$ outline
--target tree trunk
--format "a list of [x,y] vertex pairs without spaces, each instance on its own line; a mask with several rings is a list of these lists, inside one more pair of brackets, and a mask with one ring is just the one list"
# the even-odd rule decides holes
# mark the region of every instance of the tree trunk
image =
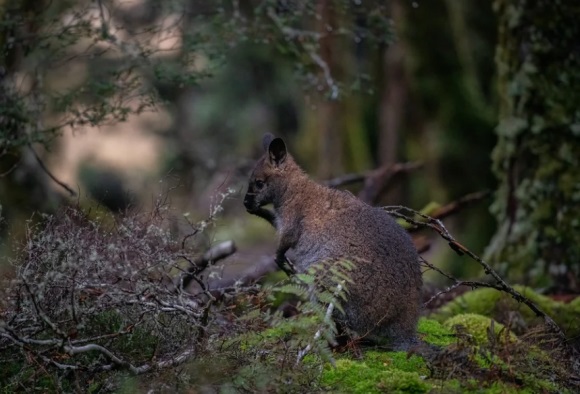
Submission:
[[[342,104],[338,97],[331,97],[327,100],[322,100],[319,104],[319,112],[320,116],[319,121],[320,138],[319,145],[320,149],[319,154],[322,159],[320,160],[318,174],[324,178],[329,178],[337,175],[343,171],[342,166],[342,130],[340,118]],[[342,68],[343,64],[340,61],[338,52],[339,50],[337,40],[332,35],[328,35],[320,40],[320,51],[322,60],[328,68],[329,72],[336,81],[341,79],[344,73]],[[318,6],[318,12],[320,16],[319,30],[322,32],[330,28],[336,28],[337,24],[337,17],[331,0],[322,0]]]
[[[380,105],[381,111],[379,117],[380,132],[379,145],[379,163],[382,165],[388,165],[396,163],[399,159],[397,154],[400,150],[399,142],[405,115],[405,109],[408,104],[407,100],[408,96],[408,82],[405,67],[405,51],[403,39],[399,39],[390,45],[385,52],[385,87]],[[404,11],[400,0],[390,2],[390,7],[393,19],[398,26],[399,38],[402,29],[400,25],[404,24]]]
[[498,143],[493,153],[494,170],[500,183],[492,210],[498,222],[498,230],[488,249],[487,257],[512,277],[534,285],[552,285],[559,289],[580,289],[578,278],[580,273],[580,49],[578,41],[580,34],[580,6],[574,1],[495,0],[495,9],[498,15],[499,33],[496,59],[499,75],[500,117],[497,129]]

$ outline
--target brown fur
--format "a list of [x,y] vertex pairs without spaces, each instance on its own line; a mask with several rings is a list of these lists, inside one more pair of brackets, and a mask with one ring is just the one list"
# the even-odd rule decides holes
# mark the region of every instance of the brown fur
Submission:
[[[264,138],[265,155],[258,160],[251,177],[244,203],[248,211],[269,221],[275,226],[279,234],[279,243],[277,251],[277,261],[280,265],[285,259],[285,254],[290,248],[295,254],[294,263],[298,272],[302,272],[315,263],[327,260],[347,259],[356,265],[350,276],[354,282],[348,286],[349,294],[344,307],[345,315],[337,316],[338,321],[364,338],[398,349],[407,349],[417,343],[416,328],[420,307],[422,279],[417,253],[407,232],[401,227],[382,209],[369,206],[349,193],[322,186],[309,179],[287,152],[283,141],[268,134]],[[273,212],[262,207],[271,203],[274,208]]]

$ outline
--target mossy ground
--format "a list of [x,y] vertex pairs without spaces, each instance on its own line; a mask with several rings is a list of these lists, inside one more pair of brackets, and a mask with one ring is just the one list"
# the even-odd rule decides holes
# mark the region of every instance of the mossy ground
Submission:
[[[543,323],[542,319],[537,317],[534,312],[525,305],[512,298],[509,294],[488,288],[482,288],[465,293],[442,307],[430,317],[440,322],[444,321],[451,317],[459,314],[472,313],[489,317],[502,324],[509,325],[511,330],[518,334],[524,333],[529,329]],[[554,319],[557,324],[563,329],[567,337],[572,338],[580,336],[580,297],[567,304],[555,301],[545,296],[538,294],[528,287],[520,286],[513,286],[516,290],[536,304],[542,310]]]
[[476,314],[460,314],[451,317],[441,323],[435,319],[421,318],[419,325],[420,338],[429,346],[409,352],[392,352],[376,350],[366,350],[362,360],[355,360],[349,355],[342,355],[337,359],[336,367],[328,366],[324,370],[321,384],[329,392],[360,393],[499,393],[574,392],[566,382],[567,372],[561,369],[557,357],[519,338],[505,326],[485,316]]

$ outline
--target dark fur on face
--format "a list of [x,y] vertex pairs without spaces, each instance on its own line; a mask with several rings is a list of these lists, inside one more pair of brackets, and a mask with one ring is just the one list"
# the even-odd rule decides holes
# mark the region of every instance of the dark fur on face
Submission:
[[282,187],[280,180],[284,175],[284,171],[286,166],[288,156],[286,146],[284,142],[281,138],[276,138],[271,134],[266,134],[263,139],[263,145],[265,153],[257,162],[250,178],[247,192],[244,199],[244,205],[250,213],[254,212],[265,205],[275,203],[276,196],[281,192],[280,188]]

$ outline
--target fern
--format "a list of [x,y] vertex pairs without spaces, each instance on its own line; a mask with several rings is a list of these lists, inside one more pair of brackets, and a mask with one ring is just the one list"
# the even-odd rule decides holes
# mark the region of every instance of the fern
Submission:
[[[262,287],[254,300],[256,304],[253,308],[237,318],[236,323],[246,326],[239,334],[223,341],[222,349],[228,349],[230,356],[235,358],[238,368],[228,381],[241,391],[263,391],[284,385],[286,391],[311,391],[317,384],[323,364],[329,362],[335,364],[330,344],[334,344],[337,331],[333,316],[338,313],[343,313],[342,303],[348,297],[348,285],[352,283],[349,273],[353,266],[352,262],[341,260],[339,261],[323,261],[309,268],[306,272],[298,274],[276,284]],[[282,311],[272,307],[277,298],[290,296],[295,300],[296,316],[284,317]]]

